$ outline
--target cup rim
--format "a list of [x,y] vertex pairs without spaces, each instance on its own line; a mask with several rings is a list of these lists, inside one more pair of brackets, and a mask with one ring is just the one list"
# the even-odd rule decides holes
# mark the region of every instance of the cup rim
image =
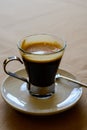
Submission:
[[[24,53],[26,54],[37,55],[45,55],[54,54],[58,53],[62,51],[66,48],[66,40],[65,42],[62,38],[58,38],[56,35],[50,34],[40,33],[42,34],[33,34],[26,36],[20,40],[17,44],[18,49]],[[60,49],[56,51],[48,53],[40,54],[29,52],[28,52],[24,50],[20,47],[20,44],[29,37],[36,36],[40,36],[41,35],[45,35],[43,36],[47,35],[55,38],[56,39],[57,39],[61,40],[64,44],[63,48]]]

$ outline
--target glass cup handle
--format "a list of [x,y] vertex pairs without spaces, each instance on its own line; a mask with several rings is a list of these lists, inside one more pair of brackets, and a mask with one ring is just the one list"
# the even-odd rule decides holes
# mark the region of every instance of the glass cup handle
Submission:
[[19,57],[13,56],[11,57],[9,57],[6,59],[5,60],[3,63],[3,66],[5,73],[13,77],[21,80],[25,82],[29,83],[27,79],[23,77],[16,75],[16,74],[6,70],[6,67],[9,62],[16,60],[23,64],[23,62]]

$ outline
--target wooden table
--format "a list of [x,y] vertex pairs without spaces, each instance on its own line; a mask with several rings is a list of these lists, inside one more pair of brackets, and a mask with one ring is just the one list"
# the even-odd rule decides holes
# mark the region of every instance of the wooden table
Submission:
[[[23,37],[34,33],[50,33],[64,38],[67,42],[67,47],[62,60],[60,67],[61,68],[71,73],[76,76],[77,79],[85,83],[87,83],[87,0],[16,0],[14,1],[10,0],[4,1],[6,0],[0,0],[0,69],[0,87],[5,77],[6,79],[6,74],[4,73],[2,64],[3,64],[4,59],[10,56],[16,55],[19,56],[19,53],[16,46],[17,42]],[[26,129],[33,130],[37,129],[38,130],[87,130],[87,89],[83,87],[83,93],[81,98],[76,105],[69,110],[66,111],[62,113],[51,116],[42,117],[26,115],[19,112],[13,109],[7,104],[5,102],[2,98],[1,93],[0,94],[0,130],[22,130]],[[9,66],[11,70],[16,70],[22,67],[18,62],[15,66],[15,64]]]

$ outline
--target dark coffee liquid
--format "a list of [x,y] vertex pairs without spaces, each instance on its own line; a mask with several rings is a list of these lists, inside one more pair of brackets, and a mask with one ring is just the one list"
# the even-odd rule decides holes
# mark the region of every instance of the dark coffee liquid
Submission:
[[[58,50],[62,48],[61,47],[60,44],[56,43],[55,44],[53,43],[48,42],[46,43],[42,42],[41,44],[41,42],[39,43],[27,44],[25,47],[23,44],[22,49],[25,49],[23,50],[32,54],[23,55],[23,60],[28,74],[30,83],[31,83],[36,86],[45,87],[49,86],[54,83],[55,77],[55,75],[56,73],[61,60],[62,54],[58,55],[57,54],[57,53],[54,54],[52,53]],[[51,53],[53,54],[48,54]]]

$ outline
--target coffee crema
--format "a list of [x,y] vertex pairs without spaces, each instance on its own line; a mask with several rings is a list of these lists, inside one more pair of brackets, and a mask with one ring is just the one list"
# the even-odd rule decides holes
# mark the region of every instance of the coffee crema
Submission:
[[30,44],[23,42],[22,47],[22,49],[29,53],[36,54],[46,54],[53,53],[60,50],[61,49],[61,45],[55,42],[52,43],[48,42],[42,42],[28,43]]
[[[26,53],[22,55],[25,59],[37,62],[48,62],[53,60],[60,59],[60,58],[63,54],[63,52],[58,53],[56,53],[62,49],[62,47],[59,43],[55,42],[33,42],[29,43],[25,41],[24,40],[21,47],[24,51]],[[29,54],[31,55],[28,55]]]

